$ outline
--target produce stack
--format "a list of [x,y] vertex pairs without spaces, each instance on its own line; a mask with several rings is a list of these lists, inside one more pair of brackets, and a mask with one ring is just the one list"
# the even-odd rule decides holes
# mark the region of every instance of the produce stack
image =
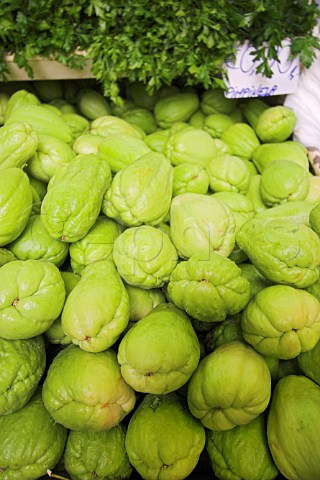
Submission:
[[36,479],[46,476],[76,479],[153,479],[220,478],[311,480],[320,477],[320,382],[319,373],[320,351],[320,178],[312,171],[305,146],[292,138],[297,116],[278,99],[226,99],[221,88],[200,89],[174,85],[150,93],[141,82],[123,83],[121,103],[111,103],[93,82],[47,82],[20,85],[15,91],[3,89],[1,99],[0,160],[0,479]]

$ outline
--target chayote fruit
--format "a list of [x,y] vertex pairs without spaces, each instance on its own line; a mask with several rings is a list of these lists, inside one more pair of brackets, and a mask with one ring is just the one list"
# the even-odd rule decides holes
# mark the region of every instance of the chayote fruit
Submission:
[[90,133],[85,133],[76,138],[75,140],[72,147],[75,154],[75,155],[82,154],[98,154],[98,146],[103,139],[104,141],[104,137]]
[[170,134],[170,129],[159,129],[156,131],[146,136],[145,140],[144,140],[147,146],[153,151],[161,153],[164,153],[165,147],[166,144]]
[[207,166],[211,159],[217,155],[217,150],[214,142],[211,136],[203,130],[194,128],[188,125],[187,127],[172,133],[169,137],[165,145],[164,154],[171,162],[173,166],[179,165],[185,163],[197,164],[204,168]]
[[108,218],[103,215],[100,215],[85,237],[71,244],[69,250],[72,270],[76,273],[81,274],[84,268],[88,265],[97,261],[104,260],[109,260],[113,261],[113,245],[116,238],[122,233],[122,229],[120,225],[112,219]]
[[122,118],[132,125],[137,126],[143,130],[147,135],[152,133],[157,130],[157,124],[153,112],[141,107],[134,107],[124,112]]
[[50,105],[52,105],[60,110],[61,114],[68,113],[77,113],[77,107],[65,99],[60,97],[57,97],[49,101]]
[[241,274],[239,267],[231,260],[217,253],[213,253],[209,256],[194,255],[186,261],[179,262],[171,274],[167,289],[168,296],[175,305],[184,310],[191,316],[199,321],[208,322],[221,322],[229,315],[233,315],[239,313],[246,305],[250,298],[250,284]]
[[144,155],[151,152],[150,148],[144,140],[135,137],[129,134],[116,134],[108,136],[101,141],[98,146],[98,152],[108,163],[112,172],[116,173],[132,163],[139,158]]
[[320,387],[311,380],[301,375],[288,375],[279,380],[275,387],[272,397],[268,416],[267,429],[268,443],[273,459],[281,474],[286,478],[292,480],[317,480],[319,476],[320,454],[319,434],[320,428]]
[[13,124],[0,127],[0,169],[14,167],[23,168],[27,162],[37,149],[38,143],[38,136],[29,123],[18,122]]
[[32,83],[33,88],[38,98],[43,102],[49,102],[54,99],[59,98],[63,96],[63,82],[59,80],[54,79],[52,80],[38,80]]
[[256,214],[262,212],[268,208],[265,204],[262,198],[261,193],[260,187],[261,181],[261,175],[259,174],[254,174],[250,176],[247,190],[245,194],[248,199],[249,199],[253,206],[253,209]]
[[216,252],[227,257],[233,250],[235,243],[235,220],[231,211],[227,205],[219,200],[210,196],[193,193],[184,193],[174,197],[171,203],[170,216],[170,225],[171,239],[177,250],[180,257],[184,259],[190,258],[194,254],[203,254],[209,256],[211,252]]
[[188,122],[192,127],[200,129],[203,129],[205,120],[206,119],[206,115],[202,112],[200,108],[193,114],[192,114],[188,121]]
[[255,348],[259,353],[284,360],[293,358],[306,351],[312,350],[320,338],[320,305],[318,300],[307,291],[286,285],[278,285],[269,286],[257,292],[243,310],[241,322],[242,332],[245,340]]
[[186,479],[194,469],[205,446],[205,431],[201,423],[192,416],[181,398],[175,392],[165,395],[157,395],[147,394],[132,416],[128,426],[125,442],[126,448],[130,462],[142,478],[152,480],[163,479],[161,480]]
[[314,348],[305,352],[300,353],[297,358],[298,367],[304,375],[311,379],[319,385],[320,385],[320,341],[318,341],[314,347]]
[[29,180],[27,174],[19,168],[11,167],[11,168],[2,169],[0,177],[0,246],[4,246],[16,239],[22,232],[26,225],[32,209],[32,204],[33,198]]
[[64,465],[67,472],[73,480],[87,480],[91,478],[98,480],[113,480],[111,479],[124,480],[130,478],[132,470],[125,447],[125,439],[126,431],[122,425],[118,425],[110,429],[99,432],[85,431],[70,431],[67,440],[64,455]]
[[48,471],[55,467],[63,453],[67,436],[67,430],[62,426],[54,422],[48,412],[45,408],[41,399],[41,392],[39,389],[24,407],[9,415],[0,416],[0,463],[1,467],[0,472],[0,480],[36,480],[46,475]]
[[311,174],[309,176],[309,190],[307,195],[305,199],[305,201],[313,203],[319,203],[320,201],[320,176],[316,176]]
[[315,233],[320,237],[320,203],[314,204],[309,214],[309,220],[310,226]]
[[48,185],[47,193],[43,200],[41,207],[41,218],[44,226],[52,237],[70,243],[77,241],[84,237],[88,232],[95,222],[100,212],[103,196],[110,184],[111,180],[111,175],[110,168],[107,162],[97,155],[91,154],[78,154],[59,174],[59,172],[51,179]]
[[224,131],[221,136],[222,141],[226,143],[230,147],[232,155],[242,157],[250,160],[252,158],[253,154],[256,149],[260,144],[259,140],[256,135],[254,129],[247,124],[239,122],[241,123],[235,123],[226,129]]
[[223,131],[227,129],[230,126],[236,122],[228,115],[220,113],[216,113],[212,114],[206,116],[204,120],[203,126],[203,130],[209,133],[211,137],[216,138],[221,138]]
[[271,143],[267,143],[259,145],[255,150],[252,156],[252,160],[258,171],[258,173],[262,173],[262,172],[268,164],[274,161],[281,160],[289,160],[294,162],[300,165],[307,171],[309,171],[309,166],[308,153],[306,147],[302,144],[298,142],[294,141],[284,141],[286,142]]
[[55,174],[57,167],[61,164],[68,164],[75,156],[71,146],[60,139],[50,135],[39,135],[38,147],[33,156],[29,159],[26,170],[28,174],[41,181],[48,183],[51,177]]
[[161,287],[167,282],[172,271],[176,265],[178,260],[177,252],[168,235],[158,228],[147,225],[127,228],[114,242],[113,259],[120,275],[127,284],[144,288],[152,288]]
[[10,98],[8,94],[4,92],[0,92],[0,124],[1,126],[4,124],[5,114],[7,107],[9,99]]
[[136,82],[131,82],[126,85],[126,97],[132,100],[137,106],[147,109],[153,109],[156,102],[159,97],[159,92],[155,91],[151,93],[149,92],[146,84],[138,81],[134,81]]
[[259,116],[255,127],[255,131],[260,140],[264,143],[270,143],[283,142],[289,138],[293,132],[297,119],[293,110],[283,105],[278,105],[276,106],[272,106],[262,112]]
[[59,270],[53,263],[36,260],[15,260],[0,267],[0,337],[13,340],[30,338],[38,335],[46,331],[61,312],[65,298],[65,287]]
[[168,214],[170,207],[172,195],[173,173],[173,168],[167,158],[162,154],[155,152],[151,152],[139,158],[116,174],[113,178],[111,185],[106,192],[102,204],[102,212],[110,218],[114,218],[121,224],[127,226],[138,226],[143,224],[156,225],[162,222]]
[[191,115],[197,111],[199,107],[199,98],[197,94],[192,92],[185,93],[179,92],[164,96],[158,99],[154,106],[154,113],[155,119],[159,127],[164,128],[168,128],[176,122],[187,122]]
[[268,446],[266,426],[266,415],[263,413],[251,421],[249,424],[237,426],[229,430],[223,431],[218,431],[208,430],[206,438],[206,449],[213,472],[221,480],[239,479],[252,480],[272,480],[276,478],[278,474],[278,470],[274,463]]
[[310,227],[309,215],[311,211],[314,206],[311,202],[307,202],[306,200],[287,202],[281,204],[257,213],[255,217],[261,219],[277,219],[290,220],[295,222],[299,224],[300,223]]
[[207,355],[201,360],[189,383],[187,396],[189,408],[192,414],[201,421],[206,428],[220,431],[232,429],[237,425],[246,425],[267,409],[271,395],[271,377],[269,369],[263,357],[256,352],[253,348],[239,341],[231,341],[223,344]]
[[148,393],[163,394],[175,391],[187,382],[197,367],[200,357],[200,345],[196,334],[189,319],[185,313],[173,305],[163,303],[154,308],[151,312],[134,324],[126,333],[119,344],[118,353],[118,361],[121,367],[121,372],[124,379],[135,391]]
[[105,260],[100,260],[89,265],[83,270],[80,280],[67,297],[61,316],[62,327],[65,334],[71,338],[73,343],[80,346],[81,349],[91,352],[99,352],[105,350],[114,344],[125,329],[129,321],[129,298],[124,284],[113,263]]
[[210,189],[214,192],[226,191],[229,192],[235,192],[245,194],[248,189],[250,176],[250,172],[245,162],[237,156],[225,154],[227,155],[220,155],[214,158],[207,164],[206,168],[209,178],[209,183]]
[[6,123],[14,109],[28,105],[40,105],[40,99],[33,93],[26,89],[22,88],[15,91],[11,94],[6,107],[4,118],[4,123]]
[[0,383],[0,416],[10,414],[20,409],[30,400],[36,389],[44,372],[46,364],[46,357],[45,344],[42,336],[38,336],[33,338],[24,340],[12,340],[0,339],[0,364],[1,368]]
[[46,183],[36,179],[31,176],[29,176],[29,181],[33,199],[33,203],[32,208],[31,215],[36,215],[40,214],[42,201],[47,191],[47,185]]
[[225,92],[222,88],[216,87],[204,91],[201,97],[201,102],[200,107],[204,114],[207,115],[219,113],[227,115],[231,114],[236,108],[238,103],[238,99],[230,99],[225,96]]
[[260,191],[263,202],[268,206],[273,207],[285,202],[301,201],[305,199],[308,193],[310,184],[309,181],[309,173],[300,165],[289,160],[275,160],[267,165],[261,174]]
[[62,112],[61,117],[64,121],[70,128],[73,140],[74,141],[80,136],[88,132],[89,132],[90,126],[88,119],[83,116],[73,112],[71,113],[63,113]]
[[319,277],[320,255],[320,240],[317,234],[310,228],[302,224],[298,224],[292,220],[278,219],[273,218],[269,219],[254,218],[249,220],[242,226],[237,234],[236,239],[239,246],[246,253],[250,260],[261,274],[272,282],[289,285],[299,288],[305,288],[316,282]]
[[243,101],[240,105],[241,110],[245,119],[253,129],[255,129],[258,119],[261,113],[270,106],[260,98],[250,98]]
[[164,294],[160,288],[149,289],[145,289],[127,284],[125,284],[126,289],[129,297],[130,317],[130,321],[134,322],[139,320],[145,316],[152,311],[155,307],[161,303],[165,303],[166,299]]
[[86,87],[87,88],[82,88],[77,92],[76,103],[78,109],[81,115],[82,115],[91,121],[102,116],[109,115],[111,111],[111,107],[108,101],[103,94],[94,88]]
[[250,285],[251,294],[251,298],[255,296],[259,291],[270,285],[271,282],[266,279],[256,268],[253,264],[244,262],[238,265],[241,271],[242,276],[243,276],[249,281]]
[[204,168],[197,164],[189,163],[182,163],[182,164],[175,166],[173,172],[173,196],[188,192],[190,193],[207,194],[209,187],[209,178],[208,174]]
[[46,408],[56,422],[72,430],[81,431],[99,431],[108,430],[119,424],[124,417],[134,408],[136,398],[134,390],[123,380],[115,352],[111,349],[96,353],[87,352],[74,345],[70,345],[59,352],[50,365],[42,389],[43,402]]
[[59,267],[63,264],[68,254],[69,248],[68,244],[57,239],[51,237],[43,225],[40,215],[33,215],[29,217],[26,227],[18,238],[8,245],[8,249],[13,252],[17,259],[22,260],[26,260],[30,259],[48,261]]
[[89,133],[105,137],[116,134],[121,134],[130,135],[136,138],[144,139],[145,133],[141,129],[136,126],[131,125],[131,124],[123,119],[118,117],[114,115],[104,115],[92,120]]

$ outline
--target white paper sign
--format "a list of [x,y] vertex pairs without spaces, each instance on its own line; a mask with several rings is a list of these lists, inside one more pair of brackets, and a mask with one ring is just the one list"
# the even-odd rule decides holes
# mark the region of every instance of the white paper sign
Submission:
[[225,95],[228,98],[237,98],[260,97],[275,95],[294,93],[297,89],[299,80],[300,68],[299,57],[289,61],[290,45],[290,41],[284,41],[281,47],[278,47],[278,55],[279,61],[271,60],[268,62],[273,73],[272,77],[268,78],[256,72],[256,68],[259,62],[254,62],[251,53],[255,50],[248,42],[242,45],[237,48],[235,63],[227,60],[226,65],[228,73],[228,79],[224,79],[228,89]]

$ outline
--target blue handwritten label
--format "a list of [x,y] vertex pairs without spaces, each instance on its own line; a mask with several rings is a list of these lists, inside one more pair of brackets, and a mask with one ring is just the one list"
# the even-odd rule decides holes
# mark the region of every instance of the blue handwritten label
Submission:
[[225,64],[229,77],[224,79],[228,89],[225,94],[226,97],[231,98],[265,97],[267,96],[294,93],[297,89],[299,80],[300,70],[299,58],[290,59],[290,42],[285,40],[280,47],[278,47],[277,53],[279,61],[271,59],[269,65],[272,72],[272,77],[268,78],[256,72],[258,62],[253,61],[253,56],[254,48],[247,42],[237,48],[236,57],[235,62],[227,61]]

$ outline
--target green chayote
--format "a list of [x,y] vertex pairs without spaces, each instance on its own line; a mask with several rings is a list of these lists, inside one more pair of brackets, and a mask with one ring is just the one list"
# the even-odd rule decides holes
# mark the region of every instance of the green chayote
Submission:
[[0,246],[4,246],[16,239],[22,232],[26,225],[32,209],[32,204],[33,198],[29,180],[27,174],[19,168],[11,167],[11,168],[2,169],[0,177]]
[[268,208],[256,214],[256,218],[265,219],[269,219],[273,218],[278,219],[291,220],[297,223],[301,223],[309,227],[310,227],[310,215],[311,211],[314,207],[314,204],[305,200],[298,200],[290,202],[286,202],[271,208]]
[[199,99],[197,93],[188,93],[178,92],[167,95],[158,99],[154,106],[154,113],[157,124],[162,128],[167,128],[176,122],[186,122],[199,107]]
[[0,267],[12,261],[17,260],[17,259],[15,256],[9,249],[5,248],[0,248]]
[[246,196],[251,202],[253,206],[254,213],[258,213],[262,212],[268,208],[265,204],[262,198],[261,193],[260,187],[261,183],[261,175],[259,174],[252,174],[249,179],[248,188],[245,194]]
[[90,123],[88,119],[81,115],[75,112],[70,112],[66,113],[61,113],[61,117],[64,121],[69,127],[70,128],[73,140],[74,141],[81,135],[82,135],[88,132],[90,127]]
[[145,134],[142,130],[126,121],[125,120],[114,115],[104,115],[98,117],[91,122],[91,124],[89,133],[90,133],[104,137],[108,137],[115,134],[121,134],[130,135],[136,138],[143,139]]
[[142,156],[116,174],[113,179],[111,185],[104,196],[102,206],[102,212],[106,214],[109,218],[114,218],[120,223],[127,226],[138,226],[143,224],[156,225],[162,222],[166,217],[169,211],[172,197],[173,169],[170,163],[166,157],[160,153],[152,152]]
[[297,121],[295,114],[293,110],[283,105],[277,105],[264,110],[258,117],[255,127],[255,131],[260,140],[265,143],[282,142],[288,139],[293,132]]
[[244,223],[237,234],[236,239],[239,246],[246,253],[250,260],[263,276],[275,283],[285,284],[299,288],[304,288],[309,286],[316,282],[319,277],[320,255],[320,240],[317,234],[309,227],[291,220],[272,218],[253,218]]
[[234,123],[235,123],[233,119],[228,115],[220,113],[215,113],[209,115],[205,117],[204,121],[203,126],[204,131],[208,132],[213,138],[221,138],[223,131],[225,130]]
[[158,129],[158,130],[146,136],[145,141],[146,145],[153,151],[161,153],[164,153],[166,143],[170,134],[170,129]]
[[255,132],[252,127],[247,124],[243,123],[235,123],[224,130],[221,136],[222,141],[226,143],[230,148],[233,155],[241,157],[248,159],[251,159],[255,150],[260,144],[259,140]]
[[60,172],[53,176],[48,185],[47,193],[43,200],[41,207],[41,218],[44,226],[52,237],[70,243],[77,241],[84,237],[88,232],[95,222],[99,214],[104,194],[111,182],[111,173],[110,168],[107,162],[97,155],[93,154],[79,154],[73,158],[71,162]]
[[133,107],[124,112],[122,118],[132,125],[140,127],[146,134],[150,134],[157,130],[157,124],[153,112],[144,108],[140,107]]
[[297,358],[298,365],[301,371],[306,376],[311,379],[319,385],[320,385],[320,341],[318,341],[314,347],[314,348],[305,352],[300,353]]
[[214,192],[225,191],[231,191],[245,194],[248,189],[250,176],[250,172],[245,162],[237,156],[231,155],[219,155],[211,160],[207,165],[206,168],[209,178],[210,189]]
[[276,160],[289,160],[297,163],[302,166],[305,170],[309,171],[309,166],[308,153],[306,147],[302,144],[296,141],[284,141],[286,142],[269,143],[265,143],[258,146],[253,153],[252,160],[258,171],[260,174],[268,164]]
[[134,390],[123,380],[115,352],[111,349],[95,353],[85,351],[74,345],[70,345],[58,353],[50,365],[43,385],[42,392],[43,401],[46,408],[56,422],[72,430],[100,431],[107,430],[119,424],[126,415],[134,408],[136,399]]
[[121,276],[126,283],[144,288],[150,288],[161,287],[167,282],[172,271],[176,265],[178,260],[177,252],[168,235],[158,228],[147,225],[127,228],[114,242],[113,257],[114,262]]
[[197,367],[200,357],[200,346],[197,336],[187,315],[182,311],[173,305],[163,303],[154,308],[151,312],[137,322],[126,332],[119,345],[117,358],[120,365],[123,378],[135,391],[148,393],[163,394],[175,391],[187,382]]
[[167,301],[164,294],[160,288],[146,289],[127,284],[125,284],[126,289],[129,297],[130,317],[130,321],[138,321],[149,313],[158,305]]
[[191,193],[206,194],[209,188],[209,177],[205,169],[198,164],[188,163],[182,163],[182,164],[175,166],[173,172],[173,196],[184,193],[189,192]]
[[126,327],[129,321],[129,298],[125,287],[113,263],[105,260],[100,260],[89,265],[83,270],[80,280],[67,297],[61,316],[62,327],[66,335],[71,338],[73,343],[80,346],[81,349],[91,352],[99,352],[105,350],[114,344]]
[[0,169],[11,167],[23,167],[32,156],[36,150],[38,145],[38,136],[29,123],[18,122],[13,124],[0,127],[0,144],[1,148],[0,153]]
[[74,142],[72,147],[74,152],[76,155],[81,154],[98,154],[98,146],[103,139],[104,141],[104,137],[90,133],[84,133],[79,136]]
[[61,312],[65,298],[65,290],[64,283],[59,270],[53,263],[30,259],[24,261],[20,260],[16,260],[6,264],[0,268],[0,337],[8,339],[24,339],[36,336],[46,331]]
[[254,347],[259,353],[281,359],[291,359],[306,351],[313,349],[320,338],[320,305],[318,300],[307,291],[286,285],[278,285],[269,286],[257,292],[243,310],[241,322],[242,333],[246,341]]
[[211,88],[204,91],[201,97],[201,102],[200,106],[204,114],[208,115],[212,114],[221,113],[227,115],[231,114],[235,109],[238,103],[238,99],[230,99],[225,96],[225,91],[221,88],[217,87],[215,88]]

